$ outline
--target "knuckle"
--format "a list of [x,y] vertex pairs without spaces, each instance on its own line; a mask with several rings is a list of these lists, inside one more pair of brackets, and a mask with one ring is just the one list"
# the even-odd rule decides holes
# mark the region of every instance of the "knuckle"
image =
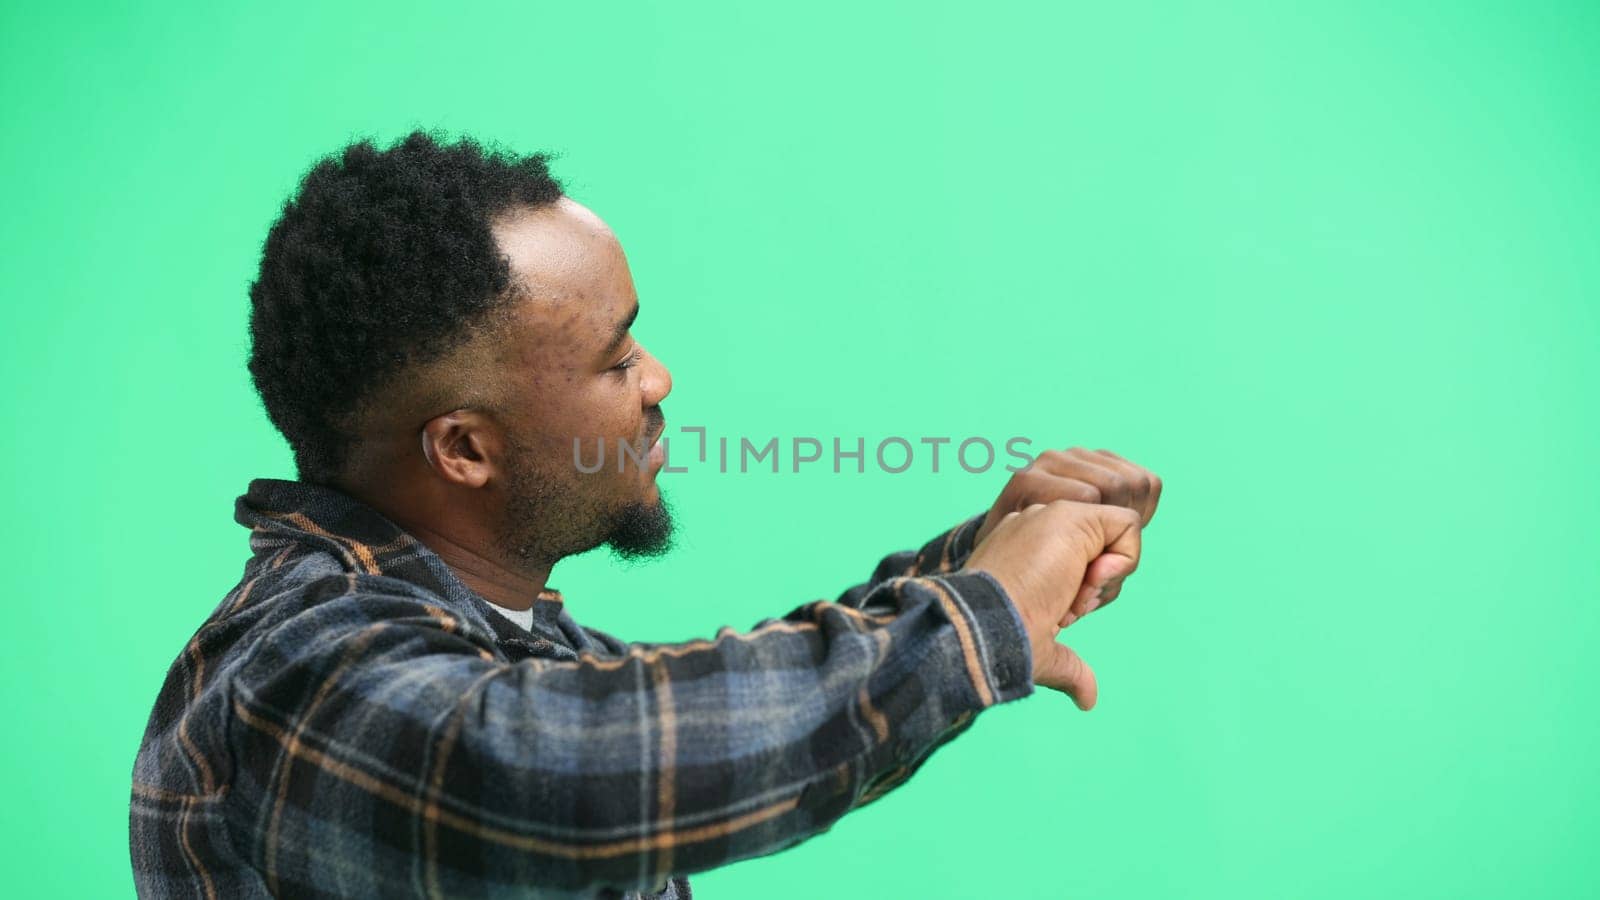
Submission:
[[1031,488],[1048,479],[1048,473],[1034,467],[1030,465],[1012,476],[1012,483],[1019,488]]
[[1033,462],[1028,464],[1026,469],[1021,470],[1025,472],[1033,472],[1039,476],[1046,473],[1036,467],[1041,463],[1060,463],[1067,460],[1067,455],[1059,450],[1047,450],[1034,458]]

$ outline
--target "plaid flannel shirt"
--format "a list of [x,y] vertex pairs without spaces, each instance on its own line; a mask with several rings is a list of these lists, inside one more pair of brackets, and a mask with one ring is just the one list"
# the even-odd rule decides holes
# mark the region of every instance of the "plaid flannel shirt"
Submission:
[[1020,618],[999,584],[986,574],[960,571],[982,517],[971,518],[921,549],[884,558],[869,581],[739,633],[724,627],[712,639],[673,644],[627,643],[574,622],[554,590],[538,597],[531,631],[509,622],[465,586],[435,554],[372,510],[333,490],[291,481],[256,480],[236,504],[236,520],[251,529],[252,555],[239,582],[193,636],[166,676],[135,763],[130,820],[134,880],[141,896],[258,897],[264,896],[689,897],[685,874],[788,848],[905,782],[934,750],[966,729],[981,709],[1031,694],[1031,656]]

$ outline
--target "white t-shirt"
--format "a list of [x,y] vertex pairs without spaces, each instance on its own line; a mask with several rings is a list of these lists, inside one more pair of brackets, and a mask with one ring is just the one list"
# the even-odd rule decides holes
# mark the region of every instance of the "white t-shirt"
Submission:
[[494,610],[506,618],[515,623],[525,630],[531,631],[534,616],[532,607],[522,610],[517,610],[506,608],[485,600]]

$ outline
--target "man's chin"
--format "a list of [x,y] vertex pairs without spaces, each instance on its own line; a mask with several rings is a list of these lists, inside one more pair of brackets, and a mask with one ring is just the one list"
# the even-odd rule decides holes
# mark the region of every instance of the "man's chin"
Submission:
[[621,510],[605,543],[617,557],[627,560],[638,560],[662,556],[672,549],[673,523],[670,507],[664,496],[657,491],[654,500],[633,502]]

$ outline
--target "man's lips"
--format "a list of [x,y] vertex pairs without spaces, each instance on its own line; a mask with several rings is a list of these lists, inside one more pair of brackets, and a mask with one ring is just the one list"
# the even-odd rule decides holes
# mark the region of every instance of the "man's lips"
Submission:
[[646,451],[649,459],[653,462],[664,462],[665,456],[665,448],[661,443],[661,439],[665,431],[665,423],[661,427],[650,440],[646,447]]

